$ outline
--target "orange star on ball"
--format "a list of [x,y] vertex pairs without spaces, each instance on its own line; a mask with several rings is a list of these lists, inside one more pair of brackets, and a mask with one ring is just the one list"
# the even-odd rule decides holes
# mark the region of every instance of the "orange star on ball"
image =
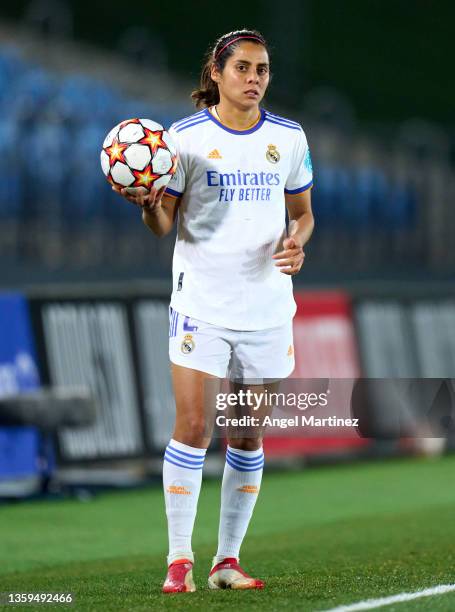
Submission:
[[144,187],[149,190],[153,184],[161,175],[153,173],[150,166],[148,166],[142,171],[132,170],[136,180],[134,182],[130,187]]
[[126,163],[124,155],[124,151],[128,148],[128,144],[120,144],[116,139],[109,148],[108,146],[105,150],[109,158],[109,162],[111,167],[118,161]]
[[153,131],[143,126],[144,131],[145,135],[142,139],[137,142],[141,144],[145,144],[149,146],[151,150],[153,155],[154,155],[159,148],[168,148],[165,142],[162,138],[162,131]]

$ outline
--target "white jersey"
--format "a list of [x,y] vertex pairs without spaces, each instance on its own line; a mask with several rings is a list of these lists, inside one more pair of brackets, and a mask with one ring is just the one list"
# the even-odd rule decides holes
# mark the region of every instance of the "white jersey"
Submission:
[[170,131],[178,146],[180,158],[177,171],[166,189],[167,194],[181,199],[178,215],[178,229],[173,261],[173,291],[170,306],[181,314],[233,330],[260,330],[282,325],[296,313],[291,277],[280,272],[271,256],[282,249],[282,241],[286,234],[284,193],[301,193],[312,186],[311,159],[305,135],[300,124],[262,110],[258,122],[248,130],[238,132],[223,125],[207,108],[173,124]]

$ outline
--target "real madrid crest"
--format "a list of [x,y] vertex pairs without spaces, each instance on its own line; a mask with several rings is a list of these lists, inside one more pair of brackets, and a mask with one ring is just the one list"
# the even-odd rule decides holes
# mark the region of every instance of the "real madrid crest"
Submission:
[[181,345],[181,349],[182,353],[187,354],[191,353],[194,349],[195,345],[192,334],[187,334],[186,336],[185,334],[183,341]]
[[270,144],[269,143],[266,153],[266,159],[271,163],[277,163],[280,159],[280,155],[277,149],[276,145]]

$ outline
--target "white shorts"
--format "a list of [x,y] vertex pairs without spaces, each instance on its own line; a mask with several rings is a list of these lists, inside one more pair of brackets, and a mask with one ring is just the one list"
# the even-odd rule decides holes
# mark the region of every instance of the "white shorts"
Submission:
[[232,380],[259,379],[279,380],[288,377],[295,368],[292,326],[292,320],[279,327],[255,331],[238,331],[216,326],[181,314],[170,308],[169,349],[169,355],[172,363],[197,370],[222,378],[228,377]]

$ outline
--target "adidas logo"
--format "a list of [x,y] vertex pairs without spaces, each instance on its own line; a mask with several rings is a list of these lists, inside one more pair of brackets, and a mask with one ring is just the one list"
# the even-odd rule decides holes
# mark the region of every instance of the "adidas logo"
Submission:
[[292,356],[294,351],[293,350],[293,346],[291,345],[290,344],[287,352],[287,356]]
[[221,159],[222,157],[217,149],[213,149],[208,155],[207,158],[210,159]]

